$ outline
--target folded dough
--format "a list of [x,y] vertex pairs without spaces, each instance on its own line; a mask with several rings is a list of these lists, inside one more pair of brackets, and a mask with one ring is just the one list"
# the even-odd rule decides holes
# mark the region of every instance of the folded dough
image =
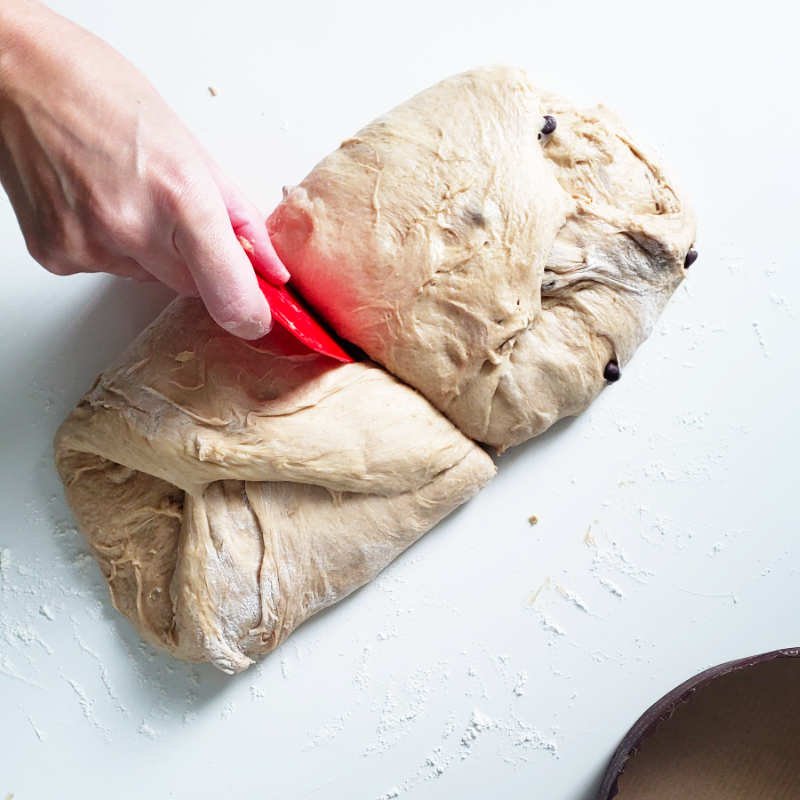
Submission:
[[307,351],[278,328],[256,347],[217,329],[197,300],[176,300],[102,376],[63,425],[56,439],[56,460],[70,503],[109,581],[114,602],[148,640],[185,659],[210,661],[227,672],[239,671],[282,641],[300,622],[361,586],[445,515],[480,489],[494,474],[493,462],[471,439],[502,449],[535,435],[560,418],[583,410],[648,334],[657,314],[683,277],[684,261],[694,237],[693,219],[658,166],[603,108],[582,111],[533,87],[520,70],[496,68],[469,72],[439,83],[371,124],[321,162],[299,186],[290,190],[268,222],[273,241],[301,290],[339,335],[358,345],[389,372],[372,363],[341,365]]
[[491,459],[440,415],[419,394],[368,362],[342,365],[310,352],[278,330],[256,348],[219,330],[196,299],[175,300],[114,365],[106,371],[58,431],[55,456],[69,502],[109,582],[114,602],[149,641],[191,661],[210,661],[226,672],[243,670],[258,656],[271,650],[305,619],[366,583],[415,540],[485,484],[495,472]]
[[[604,368],[609,361],[626,364],[683,276],[685,256],[694,239],[694,220],[655,161],[631,141],[617,120],[603,108],[578,111],[565,101],[536,89],[521,70],[498,67],[471,71],[440,82],[367,126],[317,165],[299,186],[288,191],[268,223],[276,249],[302,292],[339,333],[408,384],[418,389],[469,437],[503,449],[537,435],[558,419],[582,411],[605,385]],[[554,134],[539,135],[549,114],[558,122]]]

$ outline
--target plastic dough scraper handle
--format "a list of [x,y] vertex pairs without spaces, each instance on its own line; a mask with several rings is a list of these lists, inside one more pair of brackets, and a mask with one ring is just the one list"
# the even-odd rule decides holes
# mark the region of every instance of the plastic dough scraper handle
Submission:
[[[259,286],[269,304],[274,320],[309,349],[344,363],[349,363],[355,361],[301,302],[287,285],[272,285],[260,273],[254,265]],[[253,244],[246,237],[238,236],[244,250],[250,255],[253,251]]]

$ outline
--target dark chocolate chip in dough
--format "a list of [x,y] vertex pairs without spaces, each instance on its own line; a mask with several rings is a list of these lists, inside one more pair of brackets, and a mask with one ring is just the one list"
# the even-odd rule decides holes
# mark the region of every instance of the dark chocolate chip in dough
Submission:
[[616,360],[610,360],[606,365],[603,373],[605,380],[611,383],[619,380],[621,376],[621,371]]
[[486,221],[483,215],[479,210],[469,209],[466,213],[467,219],[469,223],[477,227],[485,228],[486,224]]
[[684,268],[687,269],[697,260],[698,256],[698,252],[693,248],[690,248],[685,257]]
[[551,134],[556,130],[557,124],[556,120],[553,116],[549,115],[544,116],[545,123],[541,130],[542,135],[547,135]]

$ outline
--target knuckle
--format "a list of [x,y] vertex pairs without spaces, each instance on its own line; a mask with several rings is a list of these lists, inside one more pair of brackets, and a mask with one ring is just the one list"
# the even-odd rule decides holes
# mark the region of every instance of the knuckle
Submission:
[[90,231],[78,220],[70,218],[57,228],[55,233],[57,250],[63,254],[64,259],[77,265],[78,269],[94,268],[105,256],[105,252],[96,240],[94,231]]
[[177,212],[196,194],[197,176],[197,169],[187,160],[176,160],[169,163],[154,165],[149,179],[151,187],[157,199],[168,211]]
[[49,242],[41,236],[25,235],[25,242],[28,252],[33,259],[47,269],[51,269],[48,265],[52,258],[52,248]]
[[71,275],[74,271],[70,266],[64,252],[56,238],[51,234],[38,234],[34,236],[26,236],[26,247],[32,258],[48,271],[56,275]]
[[193,225],[211,223],[217,216],[217,208],[214,202],[216,187],[210,179],[206,168],[191,161],[180,162],[160,171],[156,177],[153,186],[159,209],[174,221],[184,222],[190,219]]

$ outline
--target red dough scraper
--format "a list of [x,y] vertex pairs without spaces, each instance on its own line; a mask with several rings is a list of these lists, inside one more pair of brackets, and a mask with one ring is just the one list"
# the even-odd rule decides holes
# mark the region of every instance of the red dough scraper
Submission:
[[[272,285],[260,274],[258,268],[254,266],[259,286],[268,302],[274,319],[285,329],[309,349],[344,363],[349,363],[355,361],[306,308],[287,285]],[[253,251],[253,244],[243,236],[238,236],[244,250],[250,255]]]

